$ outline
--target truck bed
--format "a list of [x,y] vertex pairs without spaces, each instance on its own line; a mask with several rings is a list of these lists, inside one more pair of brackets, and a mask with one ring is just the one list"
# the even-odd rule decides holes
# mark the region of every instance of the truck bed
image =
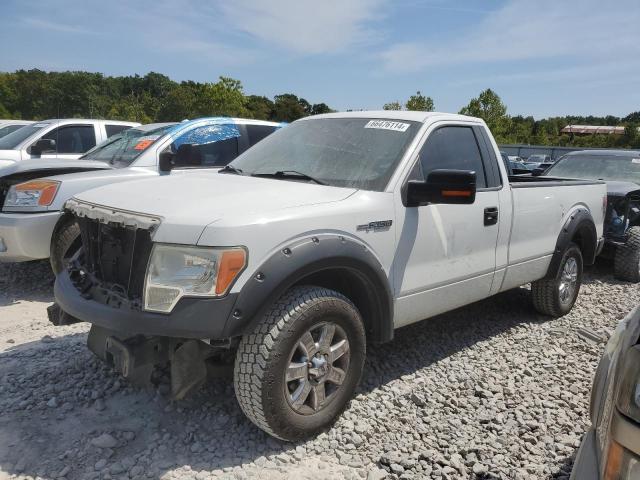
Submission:
[[509,182],[513,188],[549,187],[556,186],[561,186],[565,185],[570,186],[603,184],[603,181],[595,180],[570,179],[546,176],[533,176],[529,174],[525,174],[523,175],[509,175],[508,178]]

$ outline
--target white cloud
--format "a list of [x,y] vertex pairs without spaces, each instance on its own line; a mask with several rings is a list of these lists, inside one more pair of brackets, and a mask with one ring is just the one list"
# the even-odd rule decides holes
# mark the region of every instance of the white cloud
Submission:
[[636,0],[617,0],[613,2],[603,2],[599,0],[583,0],[579,2],[572,2],[553,0],[510,0],[504,7],[481,18],[476,26],[454,39],[429,42],[415,41],[395,44],[382,52],[380,57],[386,70],[396,72],[420,71],[430,67],[478,62],[499,62],[562,58],[568,58],[572,60],[593,59],[632,58],[640,53],[640,42],[638,32],[640,21],[640,3]]
[[64,23],[56,22],[51,22],[46,20],[30,17],[23,19],[23,22],[27,25],[38,29],[47,30],[65,33],[78,34],[89,34],[94,33],[87,29],[74,25],[69,25]]
[[365,43],[374,38],[375,34],[366,24],[378,18],[382,0],[271,0],[267,2],[257,2],[249,0],[234,0],[223,3],[220,7],[226,19],[237,29],[245,32],[258,39],[297,53],[306,54],[332,53],[342,51],[356,44]]

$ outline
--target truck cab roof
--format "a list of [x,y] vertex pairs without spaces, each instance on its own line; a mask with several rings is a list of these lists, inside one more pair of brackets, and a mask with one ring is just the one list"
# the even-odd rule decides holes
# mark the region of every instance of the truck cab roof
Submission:
[[373,110],[371,111],[361,111],[339,112],[316,115],[304,118],[297,121],[303,121],[312,119],[331,118],[354,118],[389,119],[413,121],[423,123],[435,120],[453,120],[483,122],[481,119],[464,115],[440,112],[405,111],[391,110]]

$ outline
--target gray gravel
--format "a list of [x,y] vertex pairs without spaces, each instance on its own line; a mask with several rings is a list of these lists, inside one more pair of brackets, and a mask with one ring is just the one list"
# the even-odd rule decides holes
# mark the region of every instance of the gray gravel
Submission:
[[639,286],[615,281],[606,262],[590,270],[573,313],[557,321],[533,313],[527,289],[519,289],[399,331],[391,344],[369,347],[369,357],[359,393],[333,428],[310,441],[290,445],[270,438],[245,419],[237,405],[230,380],[214,380],[183,402],[170,402],[166,382],[153,391],[137,390],[93,357],[85,346],[87,327],[83,325],[55,328],[47,324],[45,308],[51,298],[51,277],[44,262],[0,268],[0,478],[83,479],[173,478],[202,480],[213,478],[310,479],[337,478],[379,480],[385,478],[416,479],[490,478],[513,479],[567,478],[582,434],[588,425],[587,411],[591,379],[606,340],[619,320],[640,301]]

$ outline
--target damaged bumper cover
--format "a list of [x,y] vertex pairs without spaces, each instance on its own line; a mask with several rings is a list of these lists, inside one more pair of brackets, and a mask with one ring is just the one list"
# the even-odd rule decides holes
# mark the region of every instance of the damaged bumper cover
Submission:
[[56,301],[62,310],[67,314],[80,320],[111,330],[133,335],[137,334],[199,339],[226,339],[225,326],[232,313],[237,294],[232,293],[220,298],[182,298],[170,314],[147,312],[123,302],[118,306],[107,305],[93,299],[90,294],[82,294],[73,283],[67,271],[63,271],[56,278],[54,289]]

